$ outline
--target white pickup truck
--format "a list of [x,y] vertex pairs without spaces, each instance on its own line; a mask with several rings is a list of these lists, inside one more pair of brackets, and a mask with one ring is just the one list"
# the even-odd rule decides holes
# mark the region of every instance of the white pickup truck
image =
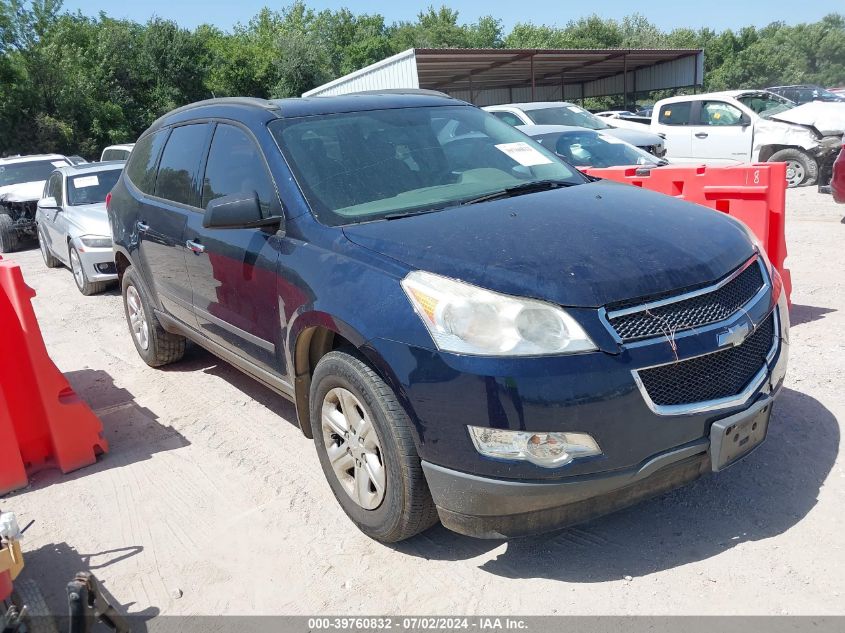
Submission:
[[737,90],[669,98],[656,102],[649,129],[665,138],[667,159],[674,163],[726,165],[749,162],[785,162],[787,166],[787,180],[790,187],[816,184],[820,166],[834,160],[842,144],[842,136],[845,129],[845,104],[815,102],[797,106],[792,102],[770,92],[758,90]]

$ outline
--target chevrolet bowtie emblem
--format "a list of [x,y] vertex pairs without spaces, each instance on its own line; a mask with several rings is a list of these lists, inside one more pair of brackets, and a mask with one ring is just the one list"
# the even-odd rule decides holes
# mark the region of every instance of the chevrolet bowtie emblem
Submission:
[[743,343],[751,331],[751,323],[745,322],[726,329],[718,334],[718,347],[737,346]]

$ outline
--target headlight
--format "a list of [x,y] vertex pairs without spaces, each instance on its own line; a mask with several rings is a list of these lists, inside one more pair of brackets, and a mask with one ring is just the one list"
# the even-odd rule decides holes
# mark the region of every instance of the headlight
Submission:
[[471,438],[477,451],[483,455],[495,458],[518,461],[527,461],[539,466],[548,468],[566,465],[577,458],[600,455],[601,451],[597,443],[590,435],[583,433],[539,432],[511,431],[482,427],[468,426]]
[[574,353],[595,350],[596,346],[576,321],[561,308],[540,301],[507,296],[424,271],[412,271],[400,283],[429,331],[438,349],[471,355],[524,356]]
[[80,236],[80,241],[86,246],[90,248],[112,248],[112,240],[110,237],[92,236]]

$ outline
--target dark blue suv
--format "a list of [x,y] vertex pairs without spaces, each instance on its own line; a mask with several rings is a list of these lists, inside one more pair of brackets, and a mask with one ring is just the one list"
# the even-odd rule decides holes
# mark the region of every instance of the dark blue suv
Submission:
[[434,93],[391,93],[270,101],[237,98],[207,101],[180,108],[159,119],[141,136],[108,203],[128,325],[138,352],[151,367],[180,360],[189,338],[294,401],[302,432],[313,439],[330,486],[347,515],[367,534],[386,542],[408,538],[440,520],[451,530],[486,538],[543,532],[581,521],[676,487],[733,463],[764,441],[774,398],[785,376],[789,322],[780,279],[745,226],[720,213],[633,187],[589,179],[520,132],[469,104]]

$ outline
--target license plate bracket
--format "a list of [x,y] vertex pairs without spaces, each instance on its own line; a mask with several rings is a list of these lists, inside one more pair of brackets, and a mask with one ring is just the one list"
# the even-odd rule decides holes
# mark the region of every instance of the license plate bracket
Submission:
[[771,399],[767,398],[750,409],[717,421],[712,424],[710,432],[710,446],[712,471],[717,472],[726,468],[740,460],[761,444],[766,438],[772,406]]

